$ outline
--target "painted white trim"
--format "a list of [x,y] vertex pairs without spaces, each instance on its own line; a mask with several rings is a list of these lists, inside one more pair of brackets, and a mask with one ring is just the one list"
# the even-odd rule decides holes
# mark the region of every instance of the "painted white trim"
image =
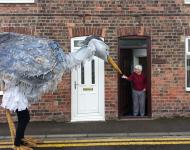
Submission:
[[[78,98],[77,97],[76,93],[75,95],[75,89],[76,91],[75,86],[75,81],[76,83],[75,79],[78,78],[76,76],[77,72],[76,74],[77,70],[75,69],[74,68],[71,72],[71,122],[73,122],[73,118],[75,118],[75,110],[74,99]],[[71,38],[71,52],[77,51],[75,50],[79,48],[75,48],[74,45],[74,40],[77,40],[77,38]]]
[[0,3],[34,3],[36,1],[34,0],[0,0]]
[[190,55],[190,52],[188,52],[188,41],[190,38],[190,36],[187,36],[185,39],[185,87],[186,91],[190,91],[190,87],[187,87],[187,56]]
[[[88,117],[84,118],[83,116],[75,116],[75,110],[74,99],[77,99],[77,95],[75,93],[76,88],[75,90],[74,84],[75,80],[77,77],[76,69],[73,69],[71,73],[71,122],[88,121],[105,121],[105,88],[104,81],[105,83],[104,65],[104,61],[102,60],[98,60],[102,62],[100,63],[98,63],[100,69],[100,66],[102,67],[104,67],[99,70],[99,76],[102,76],[103,78],[102,82],[99,82],[99,86],[98,91],[100,96],[101,94],[101,100],[102,98],[101,104],[99,108],[101,110],[99,114],[101,115],[99,116],[98,116],[95,114],[91,114],[91,116],[89,119]],[[88,36],[80,36],[82,37],[77,37],[71,38],[71,52],[73,52],[80,48],[81,47],[74,47],[74,42],[75,40],[79,40],[83,39]],[[104,40],[103,37],[102,40]],[[103,66],[102,64],[103,62]]]
[[185,5],[186,4],[190,4],[190,0],[184,0]]

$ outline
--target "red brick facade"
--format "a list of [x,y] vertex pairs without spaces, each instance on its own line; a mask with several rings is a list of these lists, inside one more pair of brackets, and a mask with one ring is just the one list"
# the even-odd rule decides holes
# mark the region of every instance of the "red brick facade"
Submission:
[[[0,4],[0,31],[10,31],[40,36],[58,40],[66,51],[70,51],[70,38],[80,36],[93,34],[101,36],[105,38],[105,42],[110,46],[111,50],[110,54],[118,62],[118,37],[131,35],[148,36],[151,38],[151,95],[152,117],[169,116],[190,116],[190,93],[185,91],[185,47],[184,40],[185,36],[190,36],[190,4],[184,4],[184,0],[169,0],[165,1],[153,0],[104,0],[100,1],[80,0],[53,0],[49,1],[37,0],[35,4]],[[31,106],[31,116],[32,120],[59,120],[70,121],[71,113],[71,86],[71,78],[69,74],[63,76],[63,81],[60,83],[56,92],[45,94],[39,103]],[[105,109],[106,119],[114,119],[118,118],[118,74],[112,69],[110,65],[106,64],[105,67]],[[0,121],[5,121],[4,111],[0,109]]]

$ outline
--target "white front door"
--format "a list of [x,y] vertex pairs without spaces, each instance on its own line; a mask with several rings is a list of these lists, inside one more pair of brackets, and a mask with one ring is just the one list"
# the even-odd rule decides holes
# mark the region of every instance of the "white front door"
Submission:
[[[72,70],[72,76],[71,78],[72,88],[71,95],[72,93],[71,107],[72,105],[71,112],[71,121],[92,121],[105,120],[104,103],[104,61],[94,56],[92,60],[87,61],[83,64],[82,64],[77,68]],[[81,45],[79,44],[86,38],[84,37],[76,37],[71,39],[71,51],[75,51],[79,49]]]

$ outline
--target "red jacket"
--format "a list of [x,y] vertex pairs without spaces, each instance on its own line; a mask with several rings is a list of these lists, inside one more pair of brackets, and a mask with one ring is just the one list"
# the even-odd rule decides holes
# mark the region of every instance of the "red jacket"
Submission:
[[146,89],[146,79],[143,73],[140,74],[142,75],[138,75],[138,74],[134,72],[126,79],[132,82],[133,89],[139,91],[143,91],[141,90]]

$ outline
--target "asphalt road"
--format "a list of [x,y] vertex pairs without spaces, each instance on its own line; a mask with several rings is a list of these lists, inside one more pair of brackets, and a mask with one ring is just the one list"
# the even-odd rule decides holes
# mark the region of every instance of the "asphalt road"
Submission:
[[36,150],[190,150],[190,145],[153,145],[149,146],[145,145],[147,146],[115,146],[99,147],[76,147],[70,148],[72,147],[66,148],[47,148],[33,149]]

